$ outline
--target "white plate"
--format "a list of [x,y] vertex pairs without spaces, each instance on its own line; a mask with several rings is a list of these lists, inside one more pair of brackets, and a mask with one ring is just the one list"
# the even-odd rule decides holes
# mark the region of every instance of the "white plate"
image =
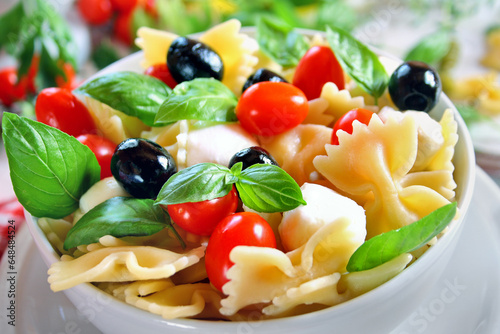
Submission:
[[[500,189],[483,171],[478,168],[474,195],[456,253],[445,270],[443,275],[426,300],[411,316],[396,328],[391,334],[425,333],[430,334],[453,333],[500,333],[500,284],[500,266],[500,205]],[[73,333],[96,334],[100,333],[86,318],[105,311],[88,308],[84,314],[78,312],[62,292],[55,293],[51,291],[47,282],[46,266],[39,255],[28,231],[25,227],[18,234],[16,238],[17,272],[16,327],[9,326],[5,306],[10,302],[7,297],[8,288],[6,278],[0,280],[0,332],[4,334],[50,334]],[[5,259],[1,262],[0,271],[3,277],[9,272]]]

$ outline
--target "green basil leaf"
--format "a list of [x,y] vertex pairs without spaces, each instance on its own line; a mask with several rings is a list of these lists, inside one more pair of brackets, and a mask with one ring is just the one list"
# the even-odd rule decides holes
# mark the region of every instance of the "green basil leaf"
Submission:
[[213,199],[227,195],[231,189],[235,180],[229,169],[223,166],[211,163],[200,163],[182,170],[173,175],[163,186],[158,195],[156,200],[156,204],[161,204],[165,205],[192,202],[198,202]]
[[18,38],[18,34],[21,27],[22,18],[23,18],[25,14],[22,2],[18,2],[18,3],[0,17],[0,48],[1,48],[8,43],[17,43],[19,39]]
[[399,229],[383,233],[368,240],[359,247],[350,258],[347,267],[348,272],[353,272],[367,270],[378,266],[402,254],[413,251],[423,246],[434,237],[440,233],[455,217],[457,203],[453,202],[438,209],[419,220],[409,225],[403,227]]
[[159,206],[154,206],[154,201],[151,199],[139,199],[131,197],[114,197],[101,203],[82,216],[70,230],[67,235],[64,244],[64,249],[68,249],[82,245],[86,245],[98,242],[102,236],[109,235],[119,238],[129,236],[150,236],[160,231],[165,228],[172,228],[170,218],[166,212]]
[[349,76],[364,90],[376,99],[383,94],[387,86],[389,78],[377,55],[361,42],[346,32],[336,27],[327,27],[327,39],[330,46],[334,52],[338,61]]
[[184,82],[176,86],[160,107],[155,120],[155,125],[165,125],[180,120],[198,120],[224,122],[232,122],[237,121],[235,110],[237,99],[233,92],[219,81],[212,78],[198,78],[193,80]]
[[12,182],[16,196],[29,213],[37,217],[62,218],[72,213],[78,208],[81,195],[100,179],[100,167],[95,156],[89,148],[81,143],[75,138],[66,134],[59,130],[41,123],[10,113],[4,113],[2,123],[2,134],[6,149]]
[[84,84],[74,91],[78,94],[86,95],[130,116],[136,116],[148,126],[155,126],[154,121],[159,108],[171,92],[171,89],[163,82],[151,76],[127,71],[112,73],[98,77]]
[[302,204],[306,204],[302,196],[300,188],[293,178],[278,166],[266,164],[255,164],[239,172],[235,175],[237,178],[236,186],[242,201],[245,205],[254,210],[260,212],[279,212],[291,210]]
[[404,61],[421,61],[426,63],[430,65],[437,65],[448,53],[451,47],[452,38],[451,32],[446,29],[442,29],[430,35],[426,36],[417,43],[407,54]]
[[308,41],[304,36],[297,32],[290,26],[282,22],[275,18],[272,19],[263,17],[258,20],[256,33],[258,43],[263,52],[266,54],[279,64],[285,67],[291,67],[296,66],[302,57],[310,47]]

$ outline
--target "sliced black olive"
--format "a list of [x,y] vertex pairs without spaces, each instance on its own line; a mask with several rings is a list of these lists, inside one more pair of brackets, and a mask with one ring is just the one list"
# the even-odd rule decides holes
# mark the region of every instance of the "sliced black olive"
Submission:
[[437,72],[428,65],[422,62],[414,61],[408,61],[400,65],[393,73],[389,81],[388,90],[392,100],[397,107],[401,110],[414,110],[428,112],[435,106],[439,98],[441,91],[441,81]]
[[213,50],[208,46],[201,42],[184,37],[179,37],[172,42],[167,54],[167,65],[172,76],[178,84],[185,81],[190,81],[196,78],[214,78],[218,80],[222,80],[224,69],[223,63],[221,57]]
[[249,87],[254,84],[265,81],[280,82],[287,82],[287,80],[282,77],[274,72],[267,69],[263,68],[259,69],[247,79],[242,89],[242,93]]
[[176,164],[169,152],[155,142],[140,138],[129,138],[120,143],[117,147],[111,159],[111,172],[115,178],[129,194],[137,198],[156,198],[163,185],[176,171]]
[[274,158],[264,149],[257,146],[246,148],[238,152],[230,159],[228,167],[230,168],[239,161],[243,163],[242,169],[245,169],[255,164],[270,164],[278,166],[278,164]]

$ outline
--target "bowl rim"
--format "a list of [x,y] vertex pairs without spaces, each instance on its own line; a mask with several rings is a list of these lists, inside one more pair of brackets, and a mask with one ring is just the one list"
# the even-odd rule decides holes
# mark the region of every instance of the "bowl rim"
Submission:
[[[458,126],[459,138],[457,144],[461,143],[464,153],[469,155],[463,168],[464,182],[461,186],[458,207],[463,214],[456,220],[452,222],[452,228],[440,238],[438,242],[430,248],[410,265],[395,277],[375,288],[361,295],[336,305],[308,313],[280,318],[270,319],[258,319],[257,321],[279,327],[283,323],[289,325],[297,322],[301,323],[310,319],[327,318],[332,320],[355,311],[366,304],[372,304],[378,300],[389,297],[397,293],[398,289],[393,288],[399,282],[415,279],[414,273],[419,272],[430,266],[431,254],[442,251],[446,247],[455,239],[456,240],[463,226],[463,222],[472,199],[475,182],[475,168],[474,147],[466,125],[453,103],[445,94],[441,92],[438,105],[445,104],[444,109],[451,108]],[[203,324],[204,328],[227,330],[237,326],[243,321],[209,321],[201,319],[164,319],[161,315],[155,314],[126,303],[99,289],[90,283],[83,283],[68,290],[82,294],[100,293],[112,298],[113,306],[125,315],[131,314],[135,317],[140,314],[154,319],[169,326],[188,327],[196,331],[199,324]],[[37,218],[25,211],[28,228],[37,246],[42,252],[42,256],[47,266],[59,261],[59,257],[46,236],[37,223]],[[132,61],[137,62],[142,59],[143,51],[137,51],[113,63],[89,77],[86,81],[91,80],[106,73],[114,72],[115,68]],[[402,62],[402,60],[384,51],[368,45],[379,56],[386,57],[395,61]],[[317,34],[324,36],[325,32],[307,29],[295,29],[300,33],[310,37]],[[240,32],[250,36],[255,34],[255,27],[241,27]],[[203,32],[188,35],[193,38],[199,37]],[[453,160],[456,153],[456,145]]]

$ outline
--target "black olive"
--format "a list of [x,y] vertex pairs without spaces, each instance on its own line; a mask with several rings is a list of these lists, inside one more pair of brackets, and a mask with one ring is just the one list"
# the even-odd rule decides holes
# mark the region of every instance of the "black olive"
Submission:
[[238,152],[230,159],[228,167],[231,168],[235,164],[239,162],[243,163],[242,169],[245,169],[255,164],[270,164],[278,166],[278,164],[274,158],[264,149],[257,146],[246,148]]
[[414,61],[408,61],[400,65],[393,73],[389,81],[388,90],[392,100],[397,107],[401,110],[413,110],[429,112],[436,104],[442,89],[441,86],[441,81],[436,71],[426,64],[422,62]]
[[260,82],[266,81],[277,82],[287,82],[287,80],[282,77],[274,72],[267,69],[263,68],[259,69],[253,74],[248,78],[243,87],[242,92],[242,93],[248,88],[252,85],[257,83]]
[[185,81],[190,81],[196,78],[214,78],[218,80],[222,80],[224,69],[223,63],[221,57],[213,50],[208,46],[201,42],[184,37],[179,37],[172,42],[167,54],[167,65],[172,76],[178,84]]
[[176,164],[170,153],[158,144],[149,140],[138,138],[129,138],[120,143],[115,150],[111,160],[111,172],[119,184],[131,195],[137,198],[156,198],[163,185],[176,171]]

